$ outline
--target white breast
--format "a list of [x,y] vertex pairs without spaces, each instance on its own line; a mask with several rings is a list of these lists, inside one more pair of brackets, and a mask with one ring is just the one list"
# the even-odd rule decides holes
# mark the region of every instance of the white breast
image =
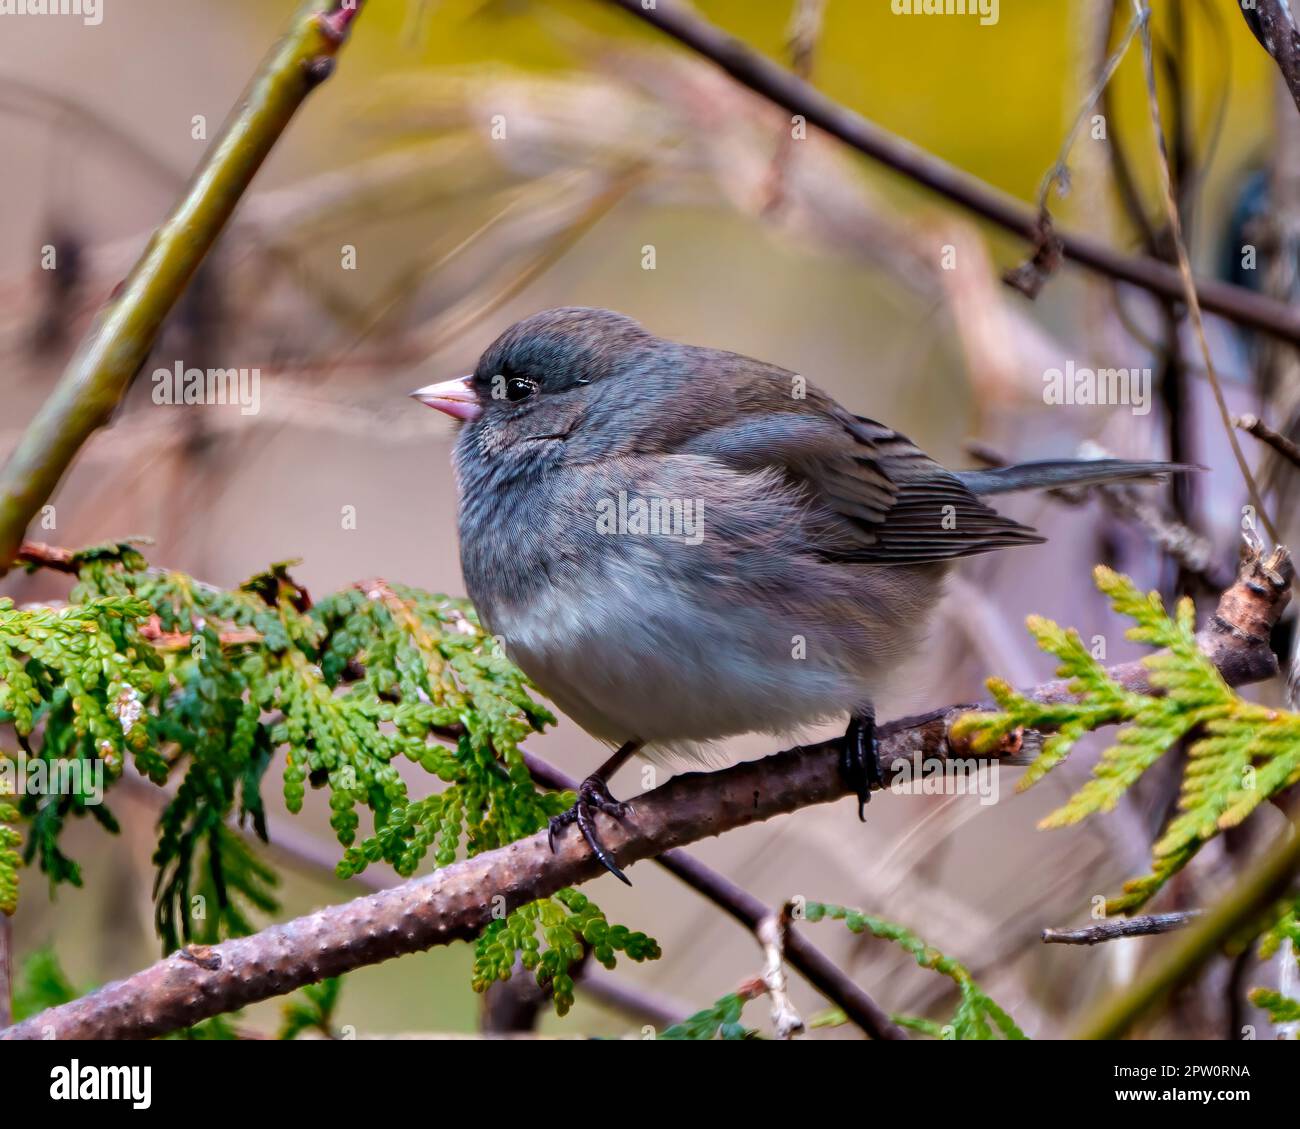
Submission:
[[708,606],[660,574],[648,588],[645,569],[613,561],[599,579],[559,581],[534,594],[527,608],[494,607],[487,613],[494,631],[502,636],[508,654],[566,714],[592,734],[615,744],[634,738],[679,753],[727,736],[754,731],[785,734],[854,709],[870,700],[881,675],[874,656],[850,652],[843,640],[827,633],[810,636],[807,621],[797,623],[777,613],[740,602],[719,602],[714,588]]

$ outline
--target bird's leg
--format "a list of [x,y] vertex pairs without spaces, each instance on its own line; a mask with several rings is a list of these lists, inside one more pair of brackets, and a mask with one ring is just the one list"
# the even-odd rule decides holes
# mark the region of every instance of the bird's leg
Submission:
[[868,706],[854,712],[851,716],[842,747],[840,762],[841,772],[847,784],[857,794],[859,819],[865,821],[864,807],[869,801],[873,786],[883,787],[885,781],[876,738],[874,707]]
[[626,884],[631,885],[630,881],[616,863],[613,854],[602,844],[595,826],[594,811],[601,811],[617,819],[623,818],[630,810],[628,804],[614,800],[609,791],[606,781],[633,755],[644,745],[641,740],[631,740],[622,745],[608,760],[582,782],[578,789],[578,798],[574,806],[567,811],[549,819],[548,840],[553,854],[555,850],[555,838],[558,831],[575,822],[593,853],[606,869]]

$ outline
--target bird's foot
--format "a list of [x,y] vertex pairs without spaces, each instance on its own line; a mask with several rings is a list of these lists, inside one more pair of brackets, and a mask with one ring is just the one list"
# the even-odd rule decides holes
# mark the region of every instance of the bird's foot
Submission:
[[876,739],[874,711],[863,711],[852,715],[844,739],[840,762],[840,770],[845,781],[857,796],[859,820],[865,821],[864,809],[870,798],[873,787],[883,787],[885,782],[883,767],[880,760],[878,743]]
[[599,811],[618,819],[624,818],[631,810],[628,804],[614,800],[604,780],[596,774],[586,778],[579,787],[577,803],[567,811],[550,819],[548,833],[550,848],[554,854],[557,832],[575,822],[596,857],[608,871],[625,883],[631,885],[630,881],[617,864],[612,854],[602,843],[595,827],[594,812]]

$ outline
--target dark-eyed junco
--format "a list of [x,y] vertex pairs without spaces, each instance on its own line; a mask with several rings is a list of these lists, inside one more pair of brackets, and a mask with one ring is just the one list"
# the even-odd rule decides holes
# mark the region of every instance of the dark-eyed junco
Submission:
[[462,421],[454,458],[460,494],[459,527],[464,581],[486,627],[502,638],[507,653],[560,708],[590,733],[620,747],[614,757],[583,783],[576,808],[553,822],[552,833],[575,820],[604,865],[627,881],[593,830],[593,810],[623,814],[604,781],[639,749],[689,753],[719,738],[754,731],[783,734],[848,713],[844,769],[862,804],[878,776],[872,703],[886,675],[918,646],[951,562],[960,557],[1043,540],[1031,529],[994,511],[979,497],[1021,489],[1149,477],[1173,470],[1168,464],[1111,460],[1049,461],[982,471],[947,471],[895,430],[848,411],[797,374],[745,356],[661,340],[625,316],[601,309],[567,308],[541,312],[510,327],[483,355],[473,375],[420,389],[412,395]]

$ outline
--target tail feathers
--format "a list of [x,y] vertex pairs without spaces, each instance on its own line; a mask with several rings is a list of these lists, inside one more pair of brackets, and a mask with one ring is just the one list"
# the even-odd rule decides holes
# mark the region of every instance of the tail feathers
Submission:
[[1164,480],[1171,474],[1205,469],[1196,465],[1161,462],[1140,462],[1115,459],[1071,459],[1037,461],[984,470],[956,471],[956,476],[973,494],[986,496],[1025,490],[1044,489],[1067,486],[1088,486],[1121,481],[1156,482]]

